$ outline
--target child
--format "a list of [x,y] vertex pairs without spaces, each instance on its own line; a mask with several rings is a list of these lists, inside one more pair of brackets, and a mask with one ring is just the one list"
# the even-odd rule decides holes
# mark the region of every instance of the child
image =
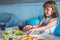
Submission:
[[54,28],[55,29],[58,22],[58,13],[55,1],[48,1],[43,4],[44,11],[44,15],[40,23],[37,27],[33,28],[35,27],[31,25],[27,25],[25,28],[25,30],[26,30],[31,33],[28,34],[30,35],[36,31],[44,31],[44,33],[49,33],[49,34],[54,32]]

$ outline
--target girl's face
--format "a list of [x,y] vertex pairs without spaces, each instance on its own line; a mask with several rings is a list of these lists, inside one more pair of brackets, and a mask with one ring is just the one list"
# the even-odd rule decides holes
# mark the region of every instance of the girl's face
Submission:
[[44,12],[46,16],[47,17],[51,17],[52,13],[52,11],[53,11],[51,7],[46,7],[44,10]]

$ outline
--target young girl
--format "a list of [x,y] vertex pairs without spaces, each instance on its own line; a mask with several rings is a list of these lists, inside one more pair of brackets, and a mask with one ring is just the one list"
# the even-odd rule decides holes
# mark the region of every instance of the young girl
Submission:
[[44,16],[41,21],[39,25],[38,26],[34,28],[35,27],[31,25],[27,25],[25,28],[25,30],[26,30],[31,33],[28,34],[30,35],[36,31],[44,31],[44,33],[49,33],[49,34],[54,32],[54,28],[55,30],[57,23],[58,25],[58,13],[55,1],[48,1],[43,4],[44,12]]

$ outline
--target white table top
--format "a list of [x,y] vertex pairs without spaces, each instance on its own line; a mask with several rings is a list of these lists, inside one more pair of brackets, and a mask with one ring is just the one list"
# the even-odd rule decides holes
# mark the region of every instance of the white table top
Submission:
[[44,38],[46,38],[46,40],[60,40],[60,38],[57,37],[53,35],[44,34]]

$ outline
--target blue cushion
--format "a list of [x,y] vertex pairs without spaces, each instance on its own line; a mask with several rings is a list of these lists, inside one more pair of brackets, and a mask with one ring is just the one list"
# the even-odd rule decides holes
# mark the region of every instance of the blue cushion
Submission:
[[59,36],[60,38],[60,19],[59,17],[59,22],[56,28],[55,27],[54,35]]
[[27,20],[26,23],[28,25],[38,25],[39,23],[39,19],[29,19],[31,20]]
[[6,28],[12,27],[13,23],[13,15],[11,19],[11,20],[6,23]]
[[38,18],[41,22],[41,19],[44,17],[41,15],[39,15]]
[[13,19],[12,21],[13,17],[13,14],[11,13],[0,13],[0,23],[5,23],[6,24],[6,28],[9,27],[13,26],[12,25]]
[[6,22],[10,21],[10,20],[12,16],[12,14],[10,13],[0,13],[0,24],[2,22],[6,23]]

